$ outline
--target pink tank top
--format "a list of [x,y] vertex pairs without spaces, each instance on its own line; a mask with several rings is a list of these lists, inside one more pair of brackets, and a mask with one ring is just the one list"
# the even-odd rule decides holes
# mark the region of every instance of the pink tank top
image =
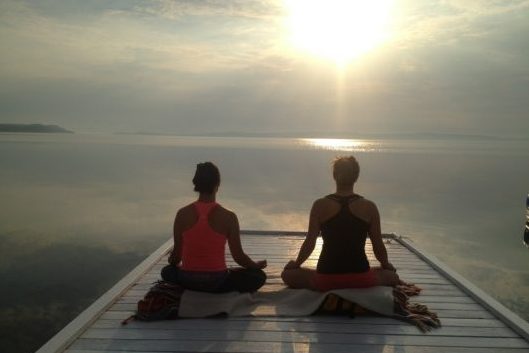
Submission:
[[226,236],[215,231],[211,227],[208,222],[208,218],[209,214],[218,204],[214,202],[207,203],[198,201],[194,203],[198,216],[197,222],[189,229],[183,232],[182,237],[182,260],[181,269],[188,271],[223,271],[227,269],[225,259],[225,252]]

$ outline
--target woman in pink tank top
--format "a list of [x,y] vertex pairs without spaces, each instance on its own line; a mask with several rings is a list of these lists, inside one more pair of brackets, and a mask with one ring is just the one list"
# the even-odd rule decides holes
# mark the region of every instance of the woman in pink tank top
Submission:
[[[250,292],[258,290],[266,281],[266,275],[262,269],[266,267],[266,260],[255,262],[244,253],[240,239],[240,232],[237,215],[216,203],[216,195],[220,182],[220,174],[218,168],[211,162],[199,163],[193,180],[194,188],[199,194],[198,200],[180,209],[176,214],[173,231],[174,237],[174,247],[169,259],[169,265],[163,268],[161,275],[164,280],[179,284],[186,288],[193,290],[218,293],[231,291]],[[239,268],[227,268],[225,258],[225,248],[227,242],[234,261],[242,267]]]

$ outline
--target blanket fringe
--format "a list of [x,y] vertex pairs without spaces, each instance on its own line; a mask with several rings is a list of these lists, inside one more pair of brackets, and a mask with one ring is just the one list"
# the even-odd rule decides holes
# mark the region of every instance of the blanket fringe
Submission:
[[441,324],[436,313],[429,310],[427,306],[419,303],[409,303],[409,297],[411,296],[418,295],[422,289],[413,284],[402,282],[393,289],[394,302],[395,306],[395,317],[397,318],[411,323],[418,327],[423,332],[427,332],[434,328],[439,328]]
[[411,296],[419,295],[422,290],[422,289],[414,284],[405,282],[404,281],[400,281],[400,283],[395,287],[398,289],[402,292],[406,294],[408,297]]
[[121,325],[126,325],[130,322],[136,319],[136,315],[134,314],[125,319],[121,322]]

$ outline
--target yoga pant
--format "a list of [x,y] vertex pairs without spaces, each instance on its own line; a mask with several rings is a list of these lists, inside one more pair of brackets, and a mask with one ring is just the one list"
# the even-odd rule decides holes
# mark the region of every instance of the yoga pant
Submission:
[[318,273],[314,276],[313,283],[315,289],[322,292],[328,291],[333,289],[356,288],[365,288],[372,287],[377,285],[377,277],[373,269],[367,270],[369,271],[358,273],[354,273],[332,274]]
[[213,272],[185,271],[173,265],[167,265],[162,269],[161,274],[163,280],[178,284],[187,289],[206,292],[217,293],[222,293],[235,291],[242,292],[254,292],[263,286],[266,280],[266,274],[260,269],[231,268],[225,271]]

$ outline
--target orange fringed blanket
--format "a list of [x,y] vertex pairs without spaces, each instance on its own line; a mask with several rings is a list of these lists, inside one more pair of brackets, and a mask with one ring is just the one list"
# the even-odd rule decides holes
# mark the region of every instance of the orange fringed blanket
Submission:
[[422,289],[413,284],[403,282],[393,289],[394,303],[394,316],[405,321],[412,323],[418,327],[421,331],[426,332],[434,328],[440,327],[441,325],[440,321],[436,313],[429,310],[428,306],[418,303],[409,303],[409,297],[420,294],[421,290]]

